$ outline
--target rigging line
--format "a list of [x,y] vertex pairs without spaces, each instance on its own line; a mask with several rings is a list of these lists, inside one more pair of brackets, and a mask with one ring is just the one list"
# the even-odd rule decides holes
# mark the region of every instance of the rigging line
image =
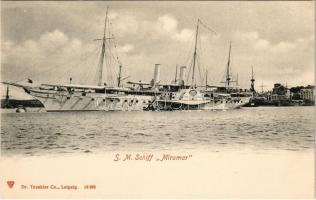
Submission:
[[[95,69],[94,73],[95,71],[93,78],[94,82],[93,80],[93,84],[97,85],[98,83],[98,68],[95,68]],[[97,65],[99,63],[95,63],[97,67]]]
[[[81,77],[80,81],[83,83],[89,83],[84,81],[91,80],[90,75],[93,75],[91,74],[95,71],[93,70],[88,70],[88,71],[86,74],[85,71],[81,71],[83,72],[83,76],[82,74]],[[94,63],[93,61],[90,63],[87,64],[93,64],[91,65],[95,67],[97,66],[96,62],[97,58],[97,55],[94,56],[96,56],[94,60]]]
[[115,56],[113,53],[112,55],[115,60],[118,64],[121,64],[117,51],[117,48],[115,47],[117,47],[115,43],[114,44],[114,50]]
[[[201,75],[200,62],[201,56],[200,58],[201,47],[202,46],[199,46],[199,51],[196,52],[200,52],[196,54],[196,62],[199,73],[200,79],[201,81]],[[200,38],[201,39],[199,34],[197,38],[197,43],[200,45]],[[196,84],[195,85],[197,84],[197,80],[193,80],[196,82],[192,84]]]
[[[122,66],[122,64],[119,58],[117,50],[117,44],[115,39],[112,41],[114,42],[112,42],[114,46],[114,50],[115,56],[111,51],[111,55],[116,63],[120,66]],[[117,70],[114,70],[114,76],[117,77],[119,76]],[[118,80],[119,79],[115,78],[115,85],[117,85]],[[115,37],[113,33],[112,32],[113,38],[115,38]]]
[[[107,73],[106,74],[104,78],[108,79],[109,77],[109,80],[112,74],[111,73],[111,60],[110,62],[111,57],[110,57],[112,53],[111,50],[111,40],[112,38],[109,37],[111,37],[111,31],[110,33],[111,26],[110,26],[111,24],[109,20],[107,20],[106,22],[107,28],[108,26],[107,33],[109,38],[110,38],[108,41],[104,41],[106,42],[105,49],[106,47],[105,51],[108,52],[110,52],[110,55],[109,53],[105,53],[105,58],[106,56],[105,62],[106,60],[106,69],[105,69]],[[95,73],[99,73],[98,71]],[[109,82],[111,81],[110,79]]]
[[[117,45],[114,33],[112,31],[112,35],[114,39],[113,40],[115,50],[116,58],[119,64],[121,64],[117,51]],[[110,26],[113,31],[113,29],[112,24],[110,21]]]
[[[90,70],[86,71],[85,70],[81,70],[81,73],[78,74],[79,78],[79,82],[82,84],[87,84],[91,82],[91,80],[97,80],[95,79],[91,79],[91,75],[93,78],[93,74],[94,70]],[[96,61],[98,57],[97,55],[96,55],[92,62],[87,61],[86,65],[89,66],[87,65],[92,65],[94,69],[97,65]],[[74,72],[73,70],[72,72]],[[76,74],[76,71],[75,72]]]
[[[112,85],[113,86],[114,86],[113,79],[113,74],[112,67],[113,61],[112,63],[113,56],[111,57],[112,56],[108,56],[107,65],[108,63],[107,67],[108,65],[108,72],[109,72],[108,74],[109,80]],[[111,41],[109,41],[109,44],[107,49],[109,54],[107,55],[113,55],[112,51],[111,50]]]
[[203,84],[204,83],[210,83],[208,80],[208,70],[205,66],[203,69],[204,69],[203,79],[202,86]]
[[[188,65],[190,66],[189,69],[186,79],[187,84],[189,84],[189,77],[190,77],[193,66],[193,61],[194,63],[193,59],[194,60],[192,57],[190,64]],[[193,73],[193,72],[192,71],[192,73]]]
[[[97,47],[92,53],[87,55],[79,60],[77,61],[79,62],[73,63],[70,65],[68,66],[72,66],[66,70],[62,76],[65,76],[63,75],[67,72],[69,72],[74,69],[77,69],[78,66],[80,66],[85,63],[90,59],[94,57],[92,56],[96,56],[96,52],[100,51],[99,50]],[[77,68],[74,68],[75,67]],[[57,71],[57,68],[56,69]]]
[[222,79],[218,80],[219,83],[223,82],[223,84],[226,80],[226,69],[225,67],[224,71],[221,72],[222,77],[220,78]]
[[[119,60],[118,59],[118,55],[116,58],[115,56],[111,50],[111,48],[109,48],[109,52],[112,57],[112,58],[114,61],[115,62],[119,65],[121,64]],[[112,73],[111,71],[111,75],[112,77],[113,75],[113,73],[115,77],[119,76],[118,75],[117,71],[114,69]],[[115,81],[113,80],[113,76],[112,78],[113,85],[115,82],[116,80],[115,78]],[[116,42],[112,42],[114,46],[114,47],[116,46],[115,43]],[[115,49],[116,52],[116,47]],[[114,64],[113,62],[112,64]]]
[[[199,80],[201,80],[201,75],[200,75],[200,62],[199,61],[200,58],[199,58],[199,55],[198,54],[196,59],[197,71],[198,71],[198,75],[199,75]],[[195,79],[198,80],[198,79]],[[196,82],[197,82],[197,81]]]
[[185,79],[186,77],[186,82],[187,84],[189,79],[190,75],[189,77],[191,70],[191,64],[192,60],[191,58],[190,63],[189,62],[187,66],[188,66],[187,70],[188,69],[187,73]]
[[[49,56],[51,57],[56,55],[57,51],[58,53],[61,51],[58,51],[62,48],[55,48],[55,49],[52,53],[51,52]],[[45,61],[38,60],[39,61],[35,62],[35,64],[32,64],[34,68],[35,67],[39,67],[37,66]],[[19,73],[21,74],[23,74],[30,69],[26,68],[21,72]],[[63,44],[62,47],[66,46],[67,45]],[[21,81],[17,81],[15,82],[19,82]],[[23,78],[22,80],[24,80]]]
[[[107,73],[109,79],[109,83],[111,83],[113,87],[114,83],[113,85],[113,79],[112,64],[112,57],[110,56],[108,56],[107,63],[108,69],[107,67],[108,71],[108,75]],[[111,50],[110,41],[107,49],[107,51],[110,55],[112,54]]]
[[200,51],[199,50],[200,54],[199,52],[200,60],[200,62],[203,63],[202,61],[204,60],[201,58],[204,58],[204,54],[205,54],[204,50],[204,46],[201,44],[203,44],[202,39],[200,34],[198,38],[199,47]]
[[184,49],[186,49],[185,53],[186,53],[185,55],[187,56],[182,57],[181,55],[181,51],[178,51],[178,53],[177,58],[183,60],[181,65],[184,65],[188,67],[188,62],[190,61],[191,57],[192,53],[193,55],[192,51],[194,44],[194,39],[193,41],[194,35],[193,33],[190,38],[190,39],[187,40],[192,42],[188,43],[190,45],[186,46],[189,47]]
[[[84,57],[78,60],[78,62],[72,62],[74,63],[67,65],[69,66],[73,66],[69,69],[73,69],[71,68],[74,67],[75,63],[77,67],[79,64],[79,66],[83,63],[84,63],[93,56],[96,55],[94,54],[98,51],[97,47],[91,54],[88,54]],[[54,68],[51,70],[45,71],[48,72],[53,72],[54,70],[58,70],[58,68]],[[65,64],[62,64],[63,67]]]
[[89,79],[89,84],[92,84],[93,85],[98,83],[94,82],[98,79],[97,78],[95,71],[97,70],[98,62],[98,55],[96,55],[96,59],[94,59],[91,63],[91,68],[93,69],[89,70],[88,74],[89,73],[88,77]]
[[[78,26],[82,29],[79,30],[81,34],[82,33],[87,33],[89,32],[84,30],[91,30],[91,27],[95,24],[91,23],[90,22],[90,26],[83,28],[83,26]],[[59,53],[61,48],[56,48],[53,52],[49,54],[50,57],[55,56],[57,52],[58,53]],[[39,67],[37,66],[45,61],[37,61],[37,63],[36,61],[34,65],[33,63],[33,67]],[[25,72],[29,70],[29,68],[25,68],[21,73],[20,71],[20,74],[24,74]],[[19,82],[25,79],[22,79],[14,82]],[[55,65],[57,66],[53,66],[56,67],[61,66],[63,65]],[[63,45],[61,46],[63,46],[67,45],[65,44]],[[69,62],[65,63],[63,64],[69,64],[67,63]]]
[[203,44],[201,36],[199,36],[199,41],[198,39],[200,48],[200,54],[198,54],[199,61],[198,59],[199,64],[198,62],[200,68],[199,69],[200,77],[202,81],[201,84],[203,85],[205,77],[206,76],[202,76],[203,72],[204,69],[205,71],[205,75],[207,70],[205,66],[204,68],[202,65],[203,63],[203,59],[201,59],[206,57],[204,57],[205,53],[205,47],[201,44]]
[[[108,48],[110,55],[111,56],[112,56],[115,62],[116,61],[119,65],[120,63],[117,52],[115,40],[114,35],[115,34],[111,33],[114,41],[111,41],[110,39]],[[113,45],[115,50],[114,51],[115,55],[116,54],[115,56],[111,50],[111,45]],[[111,27],[110,25],[109,27]]]
[[188,66],[189,59],[191,59],[191,55],[193,54],[192,51],[194,44],[194,34],[191,34],[190,38],[187,40],[192,42],[188,43],[189,45],[186,46],[189,48],[184,48],[187,50],[184,53],[186,54],[183,54],[187,56],[184,57],[180,55],[183,55],[181,52],[182,51],[177,51],[178,53],[176,57],[178,61],[178,59],[184,60],[182,61],[182,65]]
[[196,35],[196,30],[192,32],[191,37],[191,41],[190,52],[189,50],[190,55],[188,56],[190,59],[194,59],[194,53],[197,47],[196,44],[197,46],[196,42],[196,38],[198,35],[197,33]]
[[112,69],[113,73],[112,74],[113,78],[112,76],[113,80],[113,86],[117,85],[117,82],[116,84],[118,75],[118,70],[117,65],[120,65],[118,64],[116,65],[115,63],[119,63],[118,62],[116,58],[113,58],[112,63],[113,61],[113,65],[115,65],[115,68]]
[[[84,61],[93,56],[94,54],[98,49],[99,48],[95,48],[91,54],[86,54],[88,55],[78,60],[75,60],[76,62],[73,60],[67,61],[61,64],[55,65],[50,68],[50,69],[39,72],[33,75],[32,77],[38,77],[39,75],[43,75],[45,73],[49,73],[47,72],[51,73],[57,71],[55,70],[59,70],[61,66],[65,66],[65,65],[69,64],[69,66],[71,66],[75,64],[79,64],[80,66],[80,62]],[[69,71],[68,69],[67,71]]]
[[[109,50],[109,55],[112,56],[113,59],[119,64],[120,64],[119,60],[118,60],[112,52],[112,51]],[[109,47],[108,46],[108,48],[109,48]]]
[[210,31],[216,35],[218,34],[213,30],[213,29],[206,25],[200,20],[199,19],[200,24],[206,29]]
[[[78,66],[80,66],[86,63],[92,56],[92,55],[96,55],[94,54],[87,56],[86,59],[85,59],[81,62],[79,63],[75,66],[70,67],[69,69],[65,71],[62,75],[57,77],[58,78],[54,80],[59,80],[63,77],[68,73],[68,74],[72,72],[72,70],[78,70]],[[83,71],[82,71],[83,73],[85,72]]]
[[199,74],[201,82],[203,83],[204,80],[203,79],[201,75],[201,71],[200,67],[201,69],[200,62],[200,57],[198,54],[197,58],[197,62]]
[[[112,58],[111,56],[107,56],[108,59],[107,60],[107,64],[108,68],[107,66],[108,71],[107,75],[109,79],[109,85],[110,83],[113,87],[114,86],[113,81],[112,62]],[[108,42],[107,48],[108,52],[108,54],[106,55],[112,55],[111,46],[111,42],[112,44],[111,38]],[[111,25],[110,21],[106,22],[108,23],[108,30],[107,28],[109,39],[111,36],[111,32],[110,28],[111,29],[110,25]]]
[[[98,47],[95,47],[91,52],[91,54],[87,54],[85,57],[78,59],[80,60],[75,60],[73,59],[65,62],[61,64],[53,65],[55,66],[51,67],[52,68],[44,71],[45,72],[52,72],[50,71],[55,70],[59,69],[55,67],[59,67],[67,65],[71,65],[69,66],[76,64],[81,62],[79,61],[82,61],[92,56],[98,49]],[[36,75],[38,75],[37,73]]]
[[200,50],[198,55],[197,53],[197,59],[198,57],[197,61],[198,67],[199,72],[200,80],[202,79],[201,72],[201,68],[200,70],[201,64],[201,59],[202,51],[201,40],[201,36],[199,34],[198,38],[199,50]]
[[108,72],[109,83],[112,87],[113,85],[112,70],[112,68],[110,67],[112,63],[111,57],[108,57],[108,63],[107,61],[109,68],[108,66],[108,70],[109,74]]
[[[111,30],[112,34],[111,32],[113,38],[114,38],[112,42],[114,45],[114,51],[115,55],[111,53],[112,56],[115,61],[116,62],[117,62],[119,66],[122,66],[122,64],[120,60],[117,48],[117,43],[116,38],[113,32],[116,32],[112,30],[114,30],[114,29],[112,25],[113,25],[111,21],[110,23],[110,27],[112,31]],[[118,73],[115,69],[114,72],[115,77],[116,77],[120,76],[118,75],[119,71]],[[115,82],[116,81],[118,82],[119,80],[115,78]]]
[[192,42],[186,57],[186,59],[184,63],[184,64],[188,66],[190,63],[188,62],[192,61],[189,59],[192,59],[191,55],[193,54],[194,40],[192,40]]
[[[96,81],[96,85],[100,84],[99,83],[99,79],[98,81],[100,72],[99,63],[101,61],[99,61],[96,66],[95,71],[94,81],[95,79]],[[103,43],[101,43],[99,48],[101,49],[102,52],[103,44]],[[102,59],[104,60],[105,59],[105,55]],[[105,44],[107,42],[105,39]],[[107,46],[106,44],[105,46]]]
[[[192,57],[188,57],[192,59],[188,59],[189,64],[188,62],[187,64],[189,65],[187,65],[189,70],[188,71],[186,79],[187,83],[189,84],[188,80],[189,81],[190,74],[191,76],[191,71],[193,67],[194,58]],[[192,53],[194,51],[191,51],[191,55]]]
[[[92,70],[89,70],[86,72],[82,70],[83,73],[81,74],[80,78],[80,82],[85,82],[83,81],[88,80],[89,76],[89,74],[90,74]],[[93,64],[95,63],[93,62],[92,62]]]
[[117,80],[118,74],[117,70],[113,70],[114,78],[113,77],[113,82],[114,86],[117,85]]

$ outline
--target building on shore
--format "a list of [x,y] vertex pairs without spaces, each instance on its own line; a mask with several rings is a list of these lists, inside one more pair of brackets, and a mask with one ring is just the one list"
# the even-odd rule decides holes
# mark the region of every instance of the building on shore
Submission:
[[298,86],[289,88],[279,83],[276,83],[271,91],[266,92],[259,94],[253,98],[248,106],[252,105],[251,104],[251,103],[255,106],[311,106],[315,104],[315,86],[307,85],[309,86]]
[[279,83],[275,83],[277,84],[274,84],[274,88],[273,88],[272,92],[268,93],[267,98],[268,101],[276,102],[281,101],[289,101],[291,98],[291,94],[290,90],[286,87]]
[[300,98],[303,100],[307,100],[313,102],[315,101],[315,92],[314,94],[315,87],[310,87],[312,88],[305,88],[300,90]]

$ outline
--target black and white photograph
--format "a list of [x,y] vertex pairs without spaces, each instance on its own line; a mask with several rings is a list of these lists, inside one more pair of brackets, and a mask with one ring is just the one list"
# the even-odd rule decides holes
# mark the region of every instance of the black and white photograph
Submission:
[[163,199],[178,198],[236,198],[313,199],[315,194],[314,150],[315,136],[315,1],[1,1],[1,108],[0,199],[23,198],[27,199],[70,198],[106,199],[129,198]]

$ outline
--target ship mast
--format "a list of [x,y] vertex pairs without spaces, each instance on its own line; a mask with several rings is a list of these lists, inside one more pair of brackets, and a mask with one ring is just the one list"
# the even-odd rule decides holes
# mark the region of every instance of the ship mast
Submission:
[[122,65],[120,63],[119,67],[119,71],[118,80],[117,85],[118,83],[118,87],[120,87],[121,81]]
[[263,93],[263,88],[266,86],[264,85],[263,84],[263,80],[260,86],[261,88],[261,93]]
[[251,85],[251,89],[250,87],[251,91],[251,92],[255,93],[254,83],[255,81],[254,77],[253,66],[252,67],[252,72]]
[[175,79],[174,82],[175,80],[175,85],[177,83],[177,79],[178,69],[178,65],[176,65]]
[[208,77],[208,70],[206,70],[205,84],[205,92],[207,89],[208,81],[207,83],[208,79],[207,81]]
[[9,106],[9,85],[7,85],[6,95],[5,104],[6,108],[10,107]]
[[229,52],[227,65],[226,76],[226,86],[229,88],[231,80],[230,73],[230,63],[231,49],[231,42],[230,40]]
[[100,58],[98,70],[98,76],[99,74],[98,81],[98,86],[102,86],[103,82],[103,65],[105,58],[105,49],[106,33],[106,29],[108,14],[108,7],[107,7],[105,20],[104,29],[103,37],[102,42],[102,48]]
[[195,68],[197,53],[197,40],[198,36],[199,24],[200,20],[198,19],[196,31],[195,42],[195,47],[193,61],[192,77],[192,83],[191,88],[194,88],[194,80],[195,72]]

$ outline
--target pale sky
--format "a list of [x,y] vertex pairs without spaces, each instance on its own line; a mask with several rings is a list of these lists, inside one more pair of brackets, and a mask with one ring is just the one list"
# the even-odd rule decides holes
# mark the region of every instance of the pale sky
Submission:
[[[112,44],[117,43],[116,51],[112,46],[112,53],[118,55],[123,67],[123,76],[131,76],[129,80],[137,80],[149,81],[153,76],[154,64],[161,63],[161,82],[170,83],[174,78],[176,64],[189,66],[193,55],[194,37],[197,19],[201,19],[203,23],[216,32],[216,34],[201,26],[198,46],[199,64],[200,68],[197,72],[196,77],[201,80],[200,75],[204,78],[205,69],[208,69],[208,84],[219,85],[224,75],[228,54],[229,41],[232,40],[232,47],[231,66],[233,75],[238,73],[239,85],[244,88],[250,88],[251,68],[252,64],[254,68],[257,90],[261,90],[259,85],[266,85],[265,90],[271,89],[273,84],[279,82],[290,86],[314,84],[314,2],[267,2],[263,1],[255,2],[246,1],[242,2],[183,2],[179,1],[173,2],[75,2],[1,2],[1,70],[2,80],[15,81],[28,77],[39,83],[68,83],[69,77],[73,77],[73,83],[88,84],[96,83],[95,77],[100,51],[101,42],[93,40],[102,36],[106,6],[109,5],[110,31],[114,34],[115,40],[110,40]],[[111,59],[112,64],[107,69],[107,74],[113,74],[112,79],[116,76],[118,65]],[[108,75],[107,79],[112,78]]]

